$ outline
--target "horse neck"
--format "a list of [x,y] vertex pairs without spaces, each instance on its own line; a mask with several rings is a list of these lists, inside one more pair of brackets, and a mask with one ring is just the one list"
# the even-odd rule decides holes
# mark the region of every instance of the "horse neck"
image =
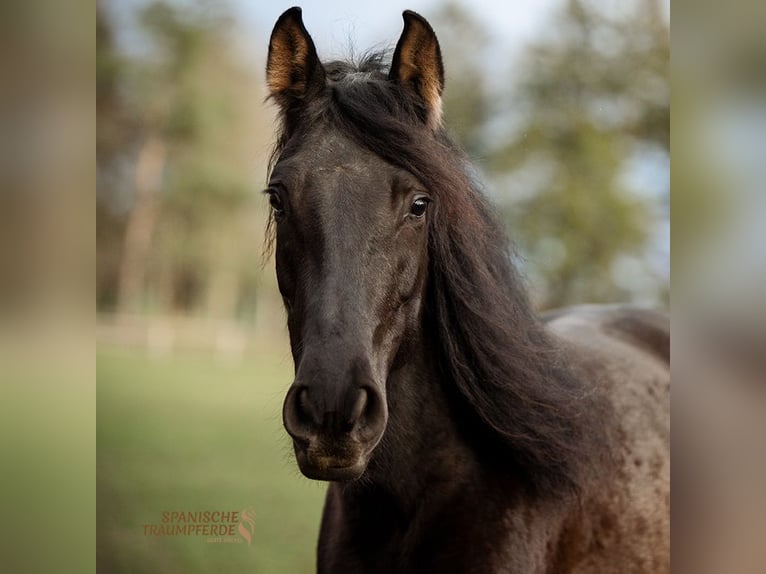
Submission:
[[400,359],[387,380],[389,415],[387,428],[362,478],[351,483],[332,485],[331,497],[337,506],[325,511],[325,533],[338,528],[337,517],[354,529],[351,544],[378,549],[385,555],[403,557],[429,541],[439,547],[454,545],[465,564],[453,564],[446,569],[468,570],[469,561],[487,559],[473,554],[508,536],[507,508],[522,501],[515,483],[494,461],[498,452],[487,452],[466,421],[466,414],[448,392],[448,386],[439,374],[436,346],[421,334],[400,351]]

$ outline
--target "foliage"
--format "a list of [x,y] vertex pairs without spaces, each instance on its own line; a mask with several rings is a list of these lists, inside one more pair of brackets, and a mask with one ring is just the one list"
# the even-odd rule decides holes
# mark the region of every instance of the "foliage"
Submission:
[[[598,6],[589,0],[566,0],[544,33],[520,54],[505,54],[477,15],[455,1],[446,3],[430,18],[441,39],[447,74],[445,120],[480,170],[515,239],[538,306],[546,307],[590,301],[640,300],[656,302],[665,296],[667,260],[653,252],[659,225],[667,215],[668,188],[650,195],[632,190],[625,173],[658,159],[669,164],[669,33],[659,0],[645,0]],[[97,4],[97,157],[98,179],[97,228],[98,259],[97,290],[99,309],[131,312],[176,312],[251,320],[264,291],[260,286],[274,278],[259,267],[265,203],[258,197],[273,129],[271,108],[263,105],[262,63],[243,63],[233,14],[219,4],[152,1],[124,12],[107,3]]]
[[[241,284],[252,281],[251,265],[258,262],[259,250],[251,221],[260,219],[254,201],[257,188],[258,160],[253,151],[267,147],[266,114],[260,105],[263,94],[252,69],[241,62],[235,48],[237,38],[231,17],[221,8],[192,6],[180,7],[159,1],[146,5],[137,16],[136,30],[143,42],[140,48],[117,50],[105,8],[99,11],[99,63],[97,70],[99,93],[99,126],[121,125],[99,139],[100,160],[99,228],[103,228],[99,250],[110,254],[99,258],[103,289],[98,289],[102,308],[118,304],[122,310],[204,311],[209,314],[230,317],[240,308]],[[122,226],[122,236],[118,241],[108,229]],[[132,280],[133,288],[120,289]]]
[[[630,4],[630,8],[615,16],[584,0],[569,0],[551,24],[550,33],[526,49],[519,67],[511,72],[516,84],[490,93],[475,77],[485,55],[481,50],[446,62],[459,86],[451,86],[454,96],[446,99],[447,117],[475,120],[470,130],[460,123],[456,135],[479,160],[491,183],[535,287],[538,304],[547,307],[584,302],[600,302],[631,299],[634,295],[618,285],[619,263],[627,256],[646,261],[646,245],[658,215],[646,197],[630,193],[625,184],[625,170],[633,159],[649,150],[666,157],[669,150],[669,34],[657,1],[645,0]],[[440,17],[451,22],[447,29],[474,29],[476,23],[464,12],[448,6]],[[500,135],[500,145],[487,135],[477,147],[477,133]],[[660,291],[665,281],[660,277],[651,277]],[[653,274],[648,263],[644,262],[643,274]],[[496,118],[511,118],[498,127]]]

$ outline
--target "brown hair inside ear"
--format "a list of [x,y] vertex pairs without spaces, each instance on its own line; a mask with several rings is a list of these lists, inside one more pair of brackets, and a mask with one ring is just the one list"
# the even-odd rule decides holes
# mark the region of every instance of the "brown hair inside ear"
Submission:
[[439,43],[433,30],[426,20],[414,12],[405,11],[403,16],[405,25],[395,51],[389,77],[417,94],[425,105],[428,112],[428,123],[435,128],[441,123],[442,107],[441,96],[444,86],[444,72]]
[[300,8],[293,8],[282,14],[276,23],[270,39],[267,67],[267,84],[271,94],[282,105],[288,104],[285,98],[304,98],[324,84],[324,72],[318,58],[314,44],[302,21]]

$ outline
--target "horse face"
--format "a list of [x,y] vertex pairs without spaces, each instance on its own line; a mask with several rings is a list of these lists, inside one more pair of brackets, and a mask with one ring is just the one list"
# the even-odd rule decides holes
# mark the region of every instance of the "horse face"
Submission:
[[[386,383],[396,359],[411,349],[402,343],[418,330],[425,287],[430,196],[411,174],[376,156],[339,130],[322,110],[331,101],[330,93],[340,80],[356,87],[372,78],[364,73],[343,78],[321,64],[312,40],[303,23],[300,8],[295,7],[280,16],[271,35],[267,65],[267,82],[271,98],[279,105],[282,122],[281,155],[272,172],[269,191],[276,229],[276,262],[278,282],[286,308],[296,375],[283,406],[284,425],[293,439],[299,466],[307,477],[328,480],[354,480],[364,472],[372,452],[383,435],[388,419]],[[413,122],[422,122],[415,138],[429,134],[440,125],[444,73],[438,41],[429,24],[417,14],[405,10],[403,30],[386,77],[379,72],[375,80],[395,89],[397,99],[409,102]],[[377,90],[371,101],[382,95]]]
[[419,326],[427,265],[427,230],[431,197],[410,174],[394,167],[330,129],[321,129],[303,139],[299,150],[275,165],[268,190],[276,228],[276,267],[279,286],[288,315],[288,325],[297,375],[283,405],[284,426],[292,437],[299,466],[306,477],[327,480],[357,479],[364,471],[370,455],[382,437],[387,421],[386,381],[403,340]]

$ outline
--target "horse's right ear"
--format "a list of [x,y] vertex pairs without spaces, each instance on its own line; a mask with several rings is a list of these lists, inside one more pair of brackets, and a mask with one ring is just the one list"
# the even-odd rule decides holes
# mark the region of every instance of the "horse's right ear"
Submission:
[[293,7],[283,13],[278,19],[272,32],[269,45],[267,65],[267,84],[271,95],[284,111],[309,99],[321,91],[325,85],[325,72],[318,58],[314,44],[303,23],[301,7]]

